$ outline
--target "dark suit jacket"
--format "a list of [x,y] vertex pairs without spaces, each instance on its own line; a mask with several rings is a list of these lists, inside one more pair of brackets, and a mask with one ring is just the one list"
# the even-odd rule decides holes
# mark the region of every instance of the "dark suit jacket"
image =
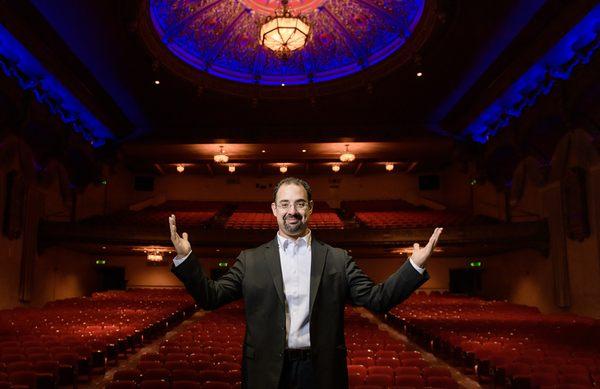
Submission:
[[[277,238],[256,248],[242,251],[234,264],[227,273],[215,282],[206,277],[193,253],[180,265],[172,268],[173,273],[183,282],[187,290],[203,309],[210,310],[243,297],[245,301],[246,332],[243,350],[242,374],[244,387],[260,389],[277,388],[283,365],[283,353],[286,346],[284,292]],[[343,388],[348,386],[343,319],[344,306],[348,298],[355,305],[363,306],[375,312],[385,312],[405,299],[429,278],[427,273],[421,275],[407,261],[383,283],[375,284],[367,277],[345,250],[332,247],[313,238],[311,246],[310,323],[311,357],[320,389]]]

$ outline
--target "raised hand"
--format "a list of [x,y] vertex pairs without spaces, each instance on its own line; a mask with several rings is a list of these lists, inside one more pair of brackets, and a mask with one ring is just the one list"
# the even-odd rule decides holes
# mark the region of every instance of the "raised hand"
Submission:
[[188,235],[185,231],[181,237],[177,232],[175,215],[172,214],[169,218],[171,240],[177,253],[177,257],[180,258],[186,257],[191,251],[191,246],[188,239]]
[[413,263],[420,267],[424,267],[427,260],[431,255],[437,243],[439,237],[443,230],[443,228],[435,228],[435,229],[428,242],[425,247],[421,248],[418,243],[413,243],[413,252],[410,258],[412,259]]

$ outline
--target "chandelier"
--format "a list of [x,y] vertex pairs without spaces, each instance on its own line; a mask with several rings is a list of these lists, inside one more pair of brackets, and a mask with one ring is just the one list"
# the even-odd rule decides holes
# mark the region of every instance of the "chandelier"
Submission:
[[310,30],[310,26],[307,23],[306,17],[296,16],[292,15],[288,8],[288,0],[281,0],[283,11],[275,11],[275,17],[269,16],[261,27],[260,32],[260,44],[273,51],[276,55],[282,59],[288,59],[292,51],[300,49],[304,47],[307,41]]
[[347,143],[345,146],[345,151],[344,153],[340,155],[340,161],[343,162],[350,162],[354,161],[355,157],[356,156],[352,153],[350,153],[348,149],[349,145]]
[[222,164],[227,163],[229,159],[229,157],[224,153],[223,146],[220,146],[220,153],[213,156],[215,162]]

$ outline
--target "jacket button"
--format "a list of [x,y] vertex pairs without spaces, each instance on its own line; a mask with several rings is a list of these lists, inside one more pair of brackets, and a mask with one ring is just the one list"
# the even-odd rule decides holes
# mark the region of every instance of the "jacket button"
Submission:
[[280,352],[279,355],[281,357],[283,357],[283,352]]

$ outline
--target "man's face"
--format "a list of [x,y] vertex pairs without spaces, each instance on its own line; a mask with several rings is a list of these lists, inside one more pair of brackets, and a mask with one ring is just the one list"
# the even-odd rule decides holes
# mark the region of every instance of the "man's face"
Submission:
[[280,187],[276,196],[276,200],[272,205],[272,210],[277,220],[280,232],[284,235],[290,237],[296,237],[303,236],[307,228],[309,218],[312,212],[312,201],[309,202],[306,190],[301,186],[294,184],[285,184]]

